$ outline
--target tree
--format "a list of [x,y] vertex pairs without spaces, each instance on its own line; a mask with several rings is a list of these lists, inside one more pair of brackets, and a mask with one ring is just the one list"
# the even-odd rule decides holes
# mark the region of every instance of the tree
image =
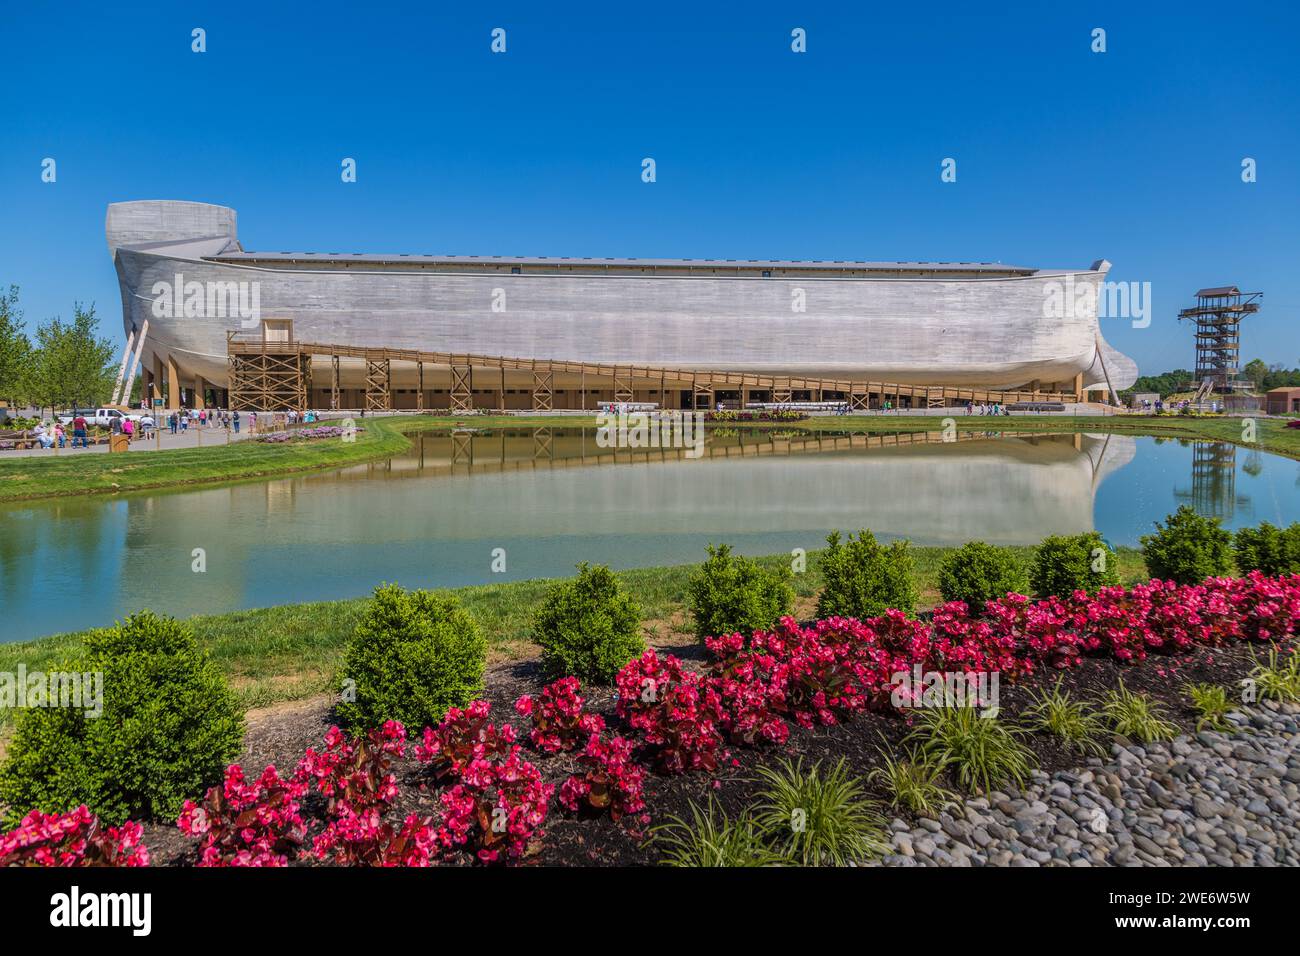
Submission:
[[1157,375],[1139,376],[1131,388],[1120,393],[1122,401],[1131,402],[1134,393],[1157,393],[1163,398],[1180,391],[1190,390],[1195,387],[1193,373],[1185,369],[1179,369]]
[[37,344],[31,367],[31,380],[27,389],[30,399],[41,408],[63,406],[92,407],[108,399],[116,376],[112,364],[114,349],[109,340],[97,338],[98,324],[93,305],[86,309],[76,302],[73,322],[67,323],[57,317],[39,327],[36,332]]
[[1244,365],[1243,373],[1247,379],[1249,379],[1253,386],[1255,391],[1259,391],[1263,389],[1270,370],[1265,362],[1257,358]]
[[19,288],[11,284],[8,293],[0,295],[0,398],[9,402],[11,406],[25,404],[27,397],[25,387],[28,375],[32,349],[30,341],[23,332],[22,313],[17,309]]

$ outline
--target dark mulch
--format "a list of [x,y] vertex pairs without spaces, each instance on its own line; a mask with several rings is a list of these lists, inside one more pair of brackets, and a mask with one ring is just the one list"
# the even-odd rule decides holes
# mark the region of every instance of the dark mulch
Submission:
[[[879,765],[880,750],[897,753],[912,721],[893,713],[869,713],[840,726],[802,730],[794,727],[785,747],[760,751],[738,747],[715,774],[697,773],[672,777],[648,774],[645,797],[652,827],[674,815],[689,819],[691,803],[703,806],[712,795],[733,817],[750,803],[759,789],[755,768],[789,759],[833,763],[843,759],[855,774],[865,775]],[[1014,685],[1003,683],[1000,689],[1002,719],[1015,720],[1031,702],[1033,693],[1059,680],[1077,698],[1097,701],[1122,681],[1130,690],[1144,692],[1160,702],[1181,733],[1194,731],[1195,717],[1181,688],[1190,681],[1232,685],[1254,666],[1248,647],[1239,647],[1199,649],[1183,657],[1152,657],[1137,666],[1123,666],[1108,660],[1088,660],[1065,672],[1045,671]],[[541,837],[526,862],[536,865],[643,865],[655,863],[659,854],[647,844],[648,829],[636,819],[573,818],[553,804]],[[271,762],[284,771],[292,769],[308,746],[318,746],[332,722],[332,704],[318,699],[254,716],[250,721],[241,762],[250,776]],[[489,670],[486,684],[494,718],[524,725],[512,708],[516,697],[537,692],[543,684],[535,660],[499,664]],[[401,794],[392,812],[398,820],[410,813],[437,816],[439,788],[432,785],[428,768],[409,758],[396,765]],[[156,865],[186,865],[195,862],[194,843],[171,824],[147,824],[144,837]],[[1078,767],[1084,758],[1046,736],[1034,733],[1025,739],[1046,773]],[[547,780],[558,787],[577,766],[572,755],[530,755]],[[588,708],[603,715],[610,727],[618,728],[611,688],[583,688]],[[702,657],[690,647],[675,646],[664,649],[698,663]],[[886,796],[879,786],[867,786],[877,799]],[[453,863],[469,864],[468,856]]]

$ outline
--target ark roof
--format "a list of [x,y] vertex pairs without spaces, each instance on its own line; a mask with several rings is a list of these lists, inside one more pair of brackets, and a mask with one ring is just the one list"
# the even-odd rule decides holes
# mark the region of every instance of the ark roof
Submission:
[[292,252],[233,251],[210,257],[219,261],[240,262],[313,263],[426,264],[480,266],[526,265],[601,268],[671,268],[737,270],[770,269],[936,273],[983,273],[1003,275],[1031,275],[1037,269],[992,262],[957,262],[814,260],[778,260],[567,257],[440,255]]

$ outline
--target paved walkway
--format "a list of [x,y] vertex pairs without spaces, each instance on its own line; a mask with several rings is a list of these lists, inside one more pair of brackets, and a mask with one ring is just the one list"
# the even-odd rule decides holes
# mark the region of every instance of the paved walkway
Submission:
[[[250,437],[246,430],[237,435],[232,430],[227,438],[226,430],[219,428],[205,428],[201,430],[195,427],[182,434],[173,435],[164,429],[159,438],[137,439],[129,445],[131,452],[143,452],[183,448],[208,447],[222,445]],[[61,449],[47,449],[37,448],[0,451],[0,461],[21,457],[48,457],[108,453],[108,443],[94,444],[86,448],[72,448],[70,441]]]

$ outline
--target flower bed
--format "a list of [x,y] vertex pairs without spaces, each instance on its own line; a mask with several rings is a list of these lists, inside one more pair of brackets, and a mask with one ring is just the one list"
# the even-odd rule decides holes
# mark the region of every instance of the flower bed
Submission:
[[[1015,594],[987,604],[978,617],[959,601],[940,606],[924,621],[893,611],[864,621],[835,617],[803,626],[788,617],[770,632],[708,638],[709,661],[701,671],[671,655],[649,650],[618,672],[615,698],[596,714],[573,677],[514,698],[514,711],[532,724],[524,731],[494,720],[488,700],[453,709],[408,752],[405,729],[394,721],[356,741],[334,728],[321,751],[310,749],[287,779],[270,767],[251,784],[236,765],[200,806],[189,802],[177,823],[196,842],[186,859],[205,865],[282,865],[296,861],[349,865],[425,865],[444,862],[517,863],[534,857],[552,826],[631,835],[665,810],[661,801],[707,791],[744,762],[761,763],[806,727],[818,733],[801,737],[799,747],[861,748],[860,768],[877,757],[861,741],[906,730],[895,715],[892,675],[912,671],[997,671],[1009,681],[1035,682],[1086,671],[1098,690],[1124,670],[1124,680],[1149,689],[1175,684],[1169,673],[1192,652],[1199,652],[1199,665],[1294,635],[1300,624],[1300,575],[1270,579],[1257,573],[1184,586],[1161,582],[1036,601]],[[104,832],[83,809],[65,817],[33,815],[0,840],[0,862],[40,865],[137,865],[148,858],[135,823]],[[586,836],[574,836],[568,845],[581,862],[593,852]],[[838,728],[855,719],[869,726],[835,737]],[[399,763],[409,775],[399,784]]]
[[793,422],[807,420],[812,416],[807,412],[787,409],[785,410],[762,410],[754,411],[750,410],[738,411],[733,410],[713,411],[705,412],[705,422]]
[[347,428],[331,425],[322,425],[313,427],[273,432],[259,436],[254,440],[265,443],[282,443],[300,441],[310,441],[345,437],[364,431],[362,426],[354,426]]
[[139,824],[128,821],[120,827],[106,827],[83,805],[70,812],[45,814],[35,810],[24,817],[18,827],[0,837],[0,866],[109,867],[136,867],[149,865],[149,853],[141,841],[142,829]]

